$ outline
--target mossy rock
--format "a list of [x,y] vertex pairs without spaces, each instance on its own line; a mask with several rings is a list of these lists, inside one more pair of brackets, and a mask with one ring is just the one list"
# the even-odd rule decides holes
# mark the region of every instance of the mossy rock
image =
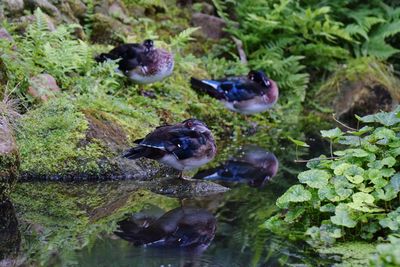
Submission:
[[[23,180],[62,180],[66,181],[77,180],[137,179],[147,179],[152,176],[161,175],[168,169],[157,163],[146,159],[134,161],[124,159],[120,156],[129,146],[129,137],[132,131],[137,132],[137,129],[130,129],[128,125],[123,125],[115,115],[99,110],[79,108],[71,99],[61,97],[51,99],[37,108],[25,114],[21,120],[21,126],[18,132],[17,140],[21,150],[21,176]],[[139,132],[151,130],[143,126]]]
[[112,44],[123,43],[123,36],[127,36],[129,32],[129,28],[118,20],[108,16],[100,13],[96,13],[93,17],[92,28],[91,41],[98,43],[107,43]]
[[15,140],[11,129],[9,125],[4,120],[0,120],[0,202],[4,200],[9,194],[12,189],[18,178],[19,172],[19,155]]

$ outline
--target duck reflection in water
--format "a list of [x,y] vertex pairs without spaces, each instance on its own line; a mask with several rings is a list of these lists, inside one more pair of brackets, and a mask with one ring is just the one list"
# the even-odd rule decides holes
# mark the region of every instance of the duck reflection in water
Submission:
[[279,166],[279,162],[274,154],[256,146],[245,146],[244,148],[240,149],[238,154],[232,158],[221,164],[218,167],[198,172],[193,178],[198,179],[212,180],[231,183],[245,183],[253,187],[263,187],[270,179],[276,175]]
[[216,227],[216,219],[214,215],[203,209],[187,207],[180,207],[167,212],[161,216],[153,212],[153,214],[140,213],[132,216],[132,217],[119,222],[119,229],[114,233],[121,238],[131,242],[136,246],[162,247],[169,248],[182,248],[190,250],[197,253],[205,250],[209,246],[215,235]]

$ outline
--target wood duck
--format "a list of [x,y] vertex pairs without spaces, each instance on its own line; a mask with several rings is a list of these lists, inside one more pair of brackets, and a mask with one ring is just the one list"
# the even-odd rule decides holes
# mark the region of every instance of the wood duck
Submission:
[[223,163],[217,167],[197,173],[193,178],[198,179],[215,180],[227,182],[245,183],[253,187],[262,187],[278,172],[279,163],[274,154],[258,147],[253,146],[249,146],[244,148],[240,151],[239,155]]
[[171,75],[174,67],[174,60],[173,55],[165,50],[159,48],[155,48],[153,40],[147,39],[142,44],[132,43],[124,44],[116,47],[108,53],[103,53],[95,57],[96,62],[103,62],[107,60],[118,60],[118,69],[135,82],[141,84],[145,84],[152,83],[163,80],[165,78]]
[[150,133],[144,138],[134,141],[139,145],[128,150],[123,156],[129,159],[135,159],[143,157],[153,159],[170,166],[181,171],[179,178],[182,178],[182,171],[193,169],[205,164],[212,160],[216,154],[216,148],[215,141],[210,130],[202,121],[192,118],[176,124],[157,127],[154,131]]
[[153,217],[149,216],[145,217],[142,214],[139,219],[133,216],[118,223],[119,227],[115,233],[118,237],[131,242],[136,246],[162,247],[204,250],[209,246],[215,235],[216,229],[216,219],[214,215],[203,209],[187,207],[180,207],[167,212],[159,217]]
[[192,88],[200,92],[205,93],[221,101],[229,110],[245,114],[252,114],[262,112],[272,107],[277,102],[279,93],[278,87],[275,81],[272,80],[267,77],[264,72],[251,70],[247,76],[239,77],[231,77],[215,80],[201,80],[191,77],[191,84]]

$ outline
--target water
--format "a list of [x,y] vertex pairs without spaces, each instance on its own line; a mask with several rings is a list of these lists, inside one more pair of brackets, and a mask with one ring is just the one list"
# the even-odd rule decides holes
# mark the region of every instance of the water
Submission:
[[[305,166],[293,164],[293,147],[277,147],[258,146],[256,153],[248,152],[248,145],[241,149],[234,145],[223,149],[217,160],[199,172],[194,178],[210,177],[214,180],[220,175],[220,183],[231,188],[228,192],[205,197],[189,198],[181,200],[148,192],[140,189],[140,185],[132,181],[114,181],[98,183],[58,183],[48,182],[26,183],[18,185],[12,197],[16,211],[10,210],[19,220],[19,231],[13,236],[21,234],[23,239],[13,243],[16,249],[0,255],[17,265],[23,263],[40,266],[108,266],[181,267],[185,266],[223,267],[248,266],[311,265],[328,264],[332,261],[322,259],[304,242],[291,242],[275,235],[260,226],[276,211],[275,201],[290,185],[296,182],[295,175]],[[136,246],[113,233],[119,228],[118,223],[127,219],[144,210],[157,210],[152,213],[154,221],[166,212],[181,209],[181,205],[208,211],[216,219],[216,230],[210,243],[197,250],[171,245],[167,247]],[[194,218],[183,231],[183,238],[188,242],[198,237],[198,233],[190,227],[199,224]],[[265,152],[266,158],[262,157],[263,150],[257,150],[261,147]],[[267,151],[275,153],[274,158]],[[11,225],[15,226],[16,222],[11,220]],[[150,219],[143,224],[151,224]],[[199,240],[207,240],[201,236]]]

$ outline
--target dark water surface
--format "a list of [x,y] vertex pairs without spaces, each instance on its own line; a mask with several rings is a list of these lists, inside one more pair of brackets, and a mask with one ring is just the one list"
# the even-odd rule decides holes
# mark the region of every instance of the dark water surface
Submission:
[[[321,258],[304,242],[292,242],[276,236],[262,228],[262,223],[276,211],[275,201],[295,180],[296,175],[304,166],[293,163],[294,155],[287,151],[294,151],[293,147],[284,146],[272,148],[264,144],[256,146],[250,144],[255,153],[249,152],[248,146],[233,146],[223,149],[218,159],[198,172],[195,178],[207,177],[231,188],[229,192],[203,197],[179,200],[140,190],[129,181],[77,184],[47,183],[25,183],[18,186],[13,196],[13,200],[20,231],[22,239],[16,246],[20,247],[18,255],[0,253],[4,265],[11,260],[17,265],[23,263],[35,266],[121,266],[160,267],[219,266],[224,267],[247,266],[320,265],[330,264]],[[140,238],[141,242],[148,240],[148,235],[159,234],[145,228],[168,211],[181,210],[181,205],[202,210],[211,214],[216,220],[216,230],[211,241],[204,237],[204,229],[198,230],[200,226],[196,219],[186,219],[184,230],[181,225],[172,235],[182,234],[175,241],[146,245],[135,246],[132,240]],[[158,210],[150,215],[155,218],[141,220],[141,235],[130,233],[131,242],[121,238],[114,233],[119,228],[118,223],[125,220],[132,220],[132,214],[145,214],[150,211]],[[195,239],[199,243],[203,242],[202,250],[184,247]],[[168,220],[167,225],[174,224]]]

